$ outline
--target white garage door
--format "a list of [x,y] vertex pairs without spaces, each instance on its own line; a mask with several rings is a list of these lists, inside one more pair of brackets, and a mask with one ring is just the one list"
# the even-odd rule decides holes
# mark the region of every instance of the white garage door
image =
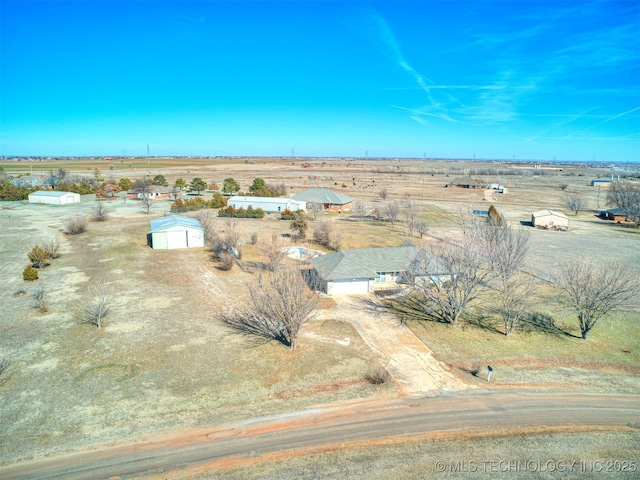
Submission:
[[346,280],[342,281],[333,281],[330,294],[365,294],[369,293],[369,280]]
[[182,248],[187,248],[187,231],[167,231],[167,249]]

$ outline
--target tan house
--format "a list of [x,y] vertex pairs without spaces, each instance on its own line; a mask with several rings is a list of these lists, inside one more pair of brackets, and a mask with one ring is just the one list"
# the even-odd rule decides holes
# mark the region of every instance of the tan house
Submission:
[[564,230],[569,228],[569,220],[567,216],[562,213],[550,210],[542,210],[532,213],[531,222],[533,226],[548,229],[560,229]]

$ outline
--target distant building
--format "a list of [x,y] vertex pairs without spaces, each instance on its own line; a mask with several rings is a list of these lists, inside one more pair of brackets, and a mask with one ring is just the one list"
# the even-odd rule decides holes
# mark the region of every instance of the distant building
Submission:
[[334,211],[350,211],[352,207],[352,199],[346,195],[333,192],[332,190],[325,188],[311,188],[298,194],[293,197],[296,200],[305,202],[307,204],[307,208],[312,209],[316,208],[318,209]]
[[532,225],[536,227],[560,229],[569,229],[569,220],[567,216],[562,213],[550,210],[543,210],[532,213],[531,220]]
[[447,187],[468,188],[476,189],[477,188],[487,188],[490,186],[468,176],[465,177],[459,177],[455,178],[445,186]]
[[307,203],[290,198],[278,197],[237,196],[233,196],[228,200],[227,205],[237,209],[242,208],[247,209],[250,205],[254,210],[259,208],[266,212],[281,212],[286,210],[295,211],[301,210],[305,212]]
[[57,191],[44,190],[42,191],[37,191],[29,194],[28,199],[29,203],[38,204],[63,205],[76,203],[80,203],[80,195],[76,193]]
[[591,181],[591,186],[600,187],[609,187],[611,184],[611,179],[603,180],[596,179]]
[[154,249],[171,249],[190,248],[205,247],[205,233],[204,228],[197,219],[181,216],[172,215],[156,219],[150,221],[150,232],[148,235],[148,244]]

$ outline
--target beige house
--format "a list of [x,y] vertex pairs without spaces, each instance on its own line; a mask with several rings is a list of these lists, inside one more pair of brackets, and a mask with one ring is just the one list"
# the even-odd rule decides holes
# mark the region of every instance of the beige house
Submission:
[[569,220],[567,216],[562,213],[550,210],[543,210],[532,213],[531,222],[533,226],[543,228],[568,229],[569,225]]

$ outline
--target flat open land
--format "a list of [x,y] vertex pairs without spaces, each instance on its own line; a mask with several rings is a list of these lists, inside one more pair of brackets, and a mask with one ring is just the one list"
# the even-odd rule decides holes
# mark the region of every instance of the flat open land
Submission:
[[[248,301],[248,286],[256,281],[255,271],[262,261],[257,246],[248,243],[252,234],[265,241],[272,233],[289,234],[289,225],[275,215],[235,221],[246,242],[243,259],[249,270],[223,271],[207,249],[160,251],[147,247],[148,220],[169,213],[171,200],[156,200],[148,215],[136,200],[106,202],[110,218],[104,222],[90,222],[86,233],[74,236],[63,234],[64,221],[73,215],[91,216],[95,201],[66,206],[30,205],[25,202],[0,202],[0,356],[12,362],[0,378],[0,465],[53,454],[169,434],[175,431],[237,423],[254,418],[286,418],[290,412],[322,410],[336,401],[342,404],[396,398],[401,391],[393,381],[374,386],[364,378],[383,364],[378,356],[345,318],[323,314],[304,325],[296,351],[275,343],[258,342],[230,331],[215,318],[217,313]],[[7,172],[46,172],[64,166],[73,174],[89,175],[98,166],[106,179],[138,178],[163,174],[169,182],[197,177],[221,185],[225,178],[234,177],[245,192],[256,176],[275,184],[286,184],[291,196],[311,187],[326,187],[366,203],[371,210],[383,207],[379,191],[386,188],[389,200],[399,200],[408,195],[422,206],[421,218],[430,228],[423,239],[408,237],[402,224],[360,218],[350,213],[319,214],[335,221],[345,248],[399,245],[406,241],[429,244],[458,233],[458,216],[472,208],[485,210],[493,203],[512,225],[532,231],[527,271],[543,281],[532,315],[509,337],[502,336],[500,323],[474,308],[459,328],[415,319],[405,323],[454,374],[473,388],[495,390],[521,388],[575,390],[587,392],[637,393],[640,389],[640,312],[632,309],[601,320],[585,342],[578,338],[577,320],[560,303],[548,282],[559,262],[570,255],[590,256],[601,262],[617,260],[640,272],[640,231],[629,224],[618,224],[596,217],[605,206],[606,190],[589,186],[592,178],[607,178],[611,171],[577,166],[549,167],[543,176],[525,166],[463,162],[262,159],[150,159],[81,162],[4,163]],[[407,444],[379,445],[370,451],[364,446],[349,453],[326,453],[316,460],[323,465],[354,460],[378,473],[370,478],[418,478],[434,466],[421,466],[424,449],[440,448],[426,440]],[[630,433],[564,434],[520,438],[513,446],[524,457],[538,437],[544,454],[563,451],[572,438],[588,452],[638,450],[638,436]],[[526,225],[533,211],[544,209],[562,210],[565,192],[584,194],[588,209],[571,218],[569,232],[538,230]],[[105,279],[114,293],[112,308],[101,330],[79,321],[78,306],[88,284]],[[43,269],[36,283],[22,280],[28,252],[38,239],[55,236],[61,239],[60,257]],[[443,188],[452,179],[478,167],[521,170],[520,174],[474,175],[486,182],[507,185],[507,195],[475,189]],[[235,467],[220,472],[233,478],[290,478],[310,468],[305,458],[287,461],[279,475],[273,466],[260,464],[246,477]],[[488,450],[474,450],[477,439],[447,440],[446,445],[458,452],[472,451],[479,460]],[[46,291],[50,311],[41,314],[31,294],[41,285]],[[475,364],[494,365],[494,383],[470,373]],[[405,458],[388,477],[380,474],[401,449]],[[505,435],[480,440],[506,452]],[[317,467],[318,478],[330,478],[339,471]],[[221,231],[228,227],[228,220],[216,217],[215,225]],[[362,477],[344,467],[345,479]],[[322,249],[306,240],[295,243]],[[332,309],[332,301],[323,300],[323,308]]]

